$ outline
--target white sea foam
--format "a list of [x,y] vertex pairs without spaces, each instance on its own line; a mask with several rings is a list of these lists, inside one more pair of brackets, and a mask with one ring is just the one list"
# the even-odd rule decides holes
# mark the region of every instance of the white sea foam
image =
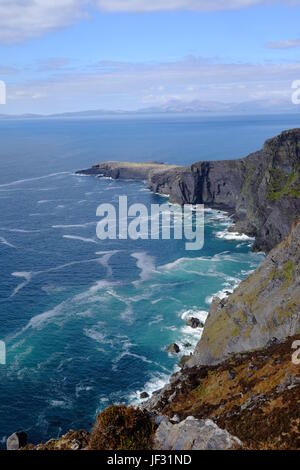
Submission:
[[96,244],[98,242],[95,239],[91,238],[87,238],[78,236],[68,235],[63,235],[63,238],[66,239],[81,241],[87,243],[92,243]]
[[102,255],[102,258],[100,258],[99,262],[103,267],[107,269],[107,272],[110,277],[113,274],[111,266],[109,264],[110,259],[117,253],[120,251],[118,250],[111,250],[109,251],[104,251],[96,252],[96,255]]
[[252,237],[250,237],[245,234],[241,234],[237,232],[231,232],[227,230],[223,230],[225,231],[216,232],[215,235],[218,238],[227,240],[248,241],[252,241],[255,239]]
[[39,229],[30,230],[24,229],[12,228],[14,229],[10,228],[1,227],[0,230],[1,231],[3,231],[13,233],[21,233],[26,234],[35,233],[39,233],[43,231]]
[[91,328],[85,328],[83,331],[85,335],[86,336],[91,339],[97,342],[97,343],[109,345],[113,346],[114,344],[112,339],[107,337],[107,334],[105,330],[105,324],[102,322],[98,322],[97,325]]
[[210,305],[212,302],[214,297],[218,297],[221,300],[225,298],[234,291],[241,281],[240,279],[234,278],[233,278],[229,276],[226,277],[227,281],[224,285],[224,288],[219,291],[213,295],[209,296],[207,296],[205,300],[206,304]]
[[38,177],[31,178],[18,180],[8,183],[0,185],[0,188],[8,187],[25,183],[35,181],[46,179],[62,175],[66,175],[71,173],[68,172],[61,172],[57,173],[54,173]]
[[37,329],[37,330],[41,329],[50,321],[55,317],[59,315],[64,311],[64,307],[68,304],[68,301],[63,302],[52,309],[37,315],[32,318],[24,329],[23,331],[28,329],[30,328]]
[[[140,270],[141,271],[140,275],[140,279],[141,281],[145,281],[151,278],[152,274],[156,272],[155,265],[155,261],[154,257],[150,256],[145,252],[136,252],[131,254],[131,257],[135,258],[137,261],[136,265]],[[135,281],[134,285],[137,285],[137,282]]]
[[142,390],[138,390],[132,393],[129,397],[130,402],[133,404],[138,404],[145,400],[140,398],[140,393],[144,391],[145,391],[151,396],[155,391],[159,390],[165,386],[169,381],[171,373],[171,370],[169,374],[160,372],[154,373],[148,382],[147,382]]
[[80,224],[76,224],[62,225],[64,224],[58,225],[52,225],[52,228],[56,229],[60,229],[77,228],[86,228],[90,226],[96,225],[96,222],[88,222],[86,223]]
[[126,357],[132,357],[142,361],[146,363],[151,364],[154,362],[146,357],[147,356],[137,354],[130,351],[130,350],[134,345],[128,340],[124,340],[126,341],[123,341],[122,351],[118,354],[116,358],[112,360],[112,370],[116,371],[118,369],[118,365],[120,361]]
[[157,315],[153,320],[149,322],[149,326],[151,326],[151,325],[159,323],[163,321],[163,316],[161,315]]
[[32,278],[33,274],[32,272],[13,272],[12,275],[13,276],[17,278],[21,278],[25,279],[24,282],[20,283],[14,290],[10,297],[12,298],[13,297],[17,295],[19,291],[21,291],[24,287],[28,285]]
[[51,407],[67,409],[71,409],[72,407],[72,401],[70,400],[51,400],[50,399],[49,404]]
[[195,307],[196,308],[186,310],[181,313],[180,315],[183,320],[186,320],[191,317],[199,319],[202,323],[205,323],[206,320],[208,315],[208,312],[204,310],[199,310]]
[[11,248],[16,248],[16,246],[9,242],[3,237],[0,237],[0,244],[2,244]]

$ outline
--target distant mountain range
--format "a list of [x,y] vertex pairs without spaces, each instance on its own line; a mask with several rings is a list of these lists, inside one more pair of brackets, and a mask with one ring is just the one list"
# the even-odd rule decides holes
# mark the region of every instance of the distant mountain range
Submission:
[[187,114],[194,114],[206,116],[237,115],[279,114],[296,114],[300,113],[300,107],[286,101],[278,100],[264,100],[250,101],[239,103],[224,103],[212,101],[205,101],[195,100],[191,101],[171,100],[162,105],[144,108],[133,111],[119,110],[108,110],[102,109],[73,112],[58,113],[49,115],[27,113],[29,114],[15,115],[0,114],[0,119],[14,119],[59,118],[82,118],[110,116],[133,115],[170,114],[178,115]]

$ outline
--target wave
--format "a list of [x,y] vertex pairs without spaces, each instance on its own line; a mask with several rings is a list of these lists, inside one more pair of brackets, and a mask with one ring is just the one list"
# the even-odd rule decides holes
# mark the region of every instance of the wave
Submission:
[[55,229],[60,229],[77,228],[86,228],[90,226],[98,224],[95,222],[86,222],[88,223],[78,224],[72,224],[66,225],[62,224],[58,225],[52,225],[52,228]]
[[16,248],[16,246],[9,242],[3,237],[0,237],[0,244],[2,244],[11,248]]
[[[37,276],[45,273],[49,273],[59,271],[72,266],[91,263],[95,262],[97,263],[101,263],[101,259],[97,258],[93,258],[93,259],[84,260],[80,261],[75,261],[67,263],[44,270],[32,272],[15,272],[11,274],[12,276],[16,277],[20,277],[25,279],[25,282],[21,283],[20,285],[16,287],[10,297],[10,298],[13,297],[19,293],[23,288],[27,286],[32,279]],[[111,285],[110,282],[109,285]]]
[[87,238],[78,236],[68,235],[63,235],[63,238],[66,239],[81,241],[87,243],[92,243],[97,244],[97,241],[95,239],[91,238]]
[[[154,257],[153,257],[149,255],[145,252],[136,252],[131,254],[131,257],[135,258],[137,260],[136,264],[137,266],[140,270],[140,281],[145,281],[151,278],[151,277],[156,271]],[[134,283],[136,286],[139,281],[135,281]]]
[[61,172],[57,173],[53,173],[46,175],[45,175],[38,177],[23,179],[14,181],[9,183],[3,184],[0,185],[0,188],[3,188],[17,185],[29,182],[41,180],[50,178],[61,175],[69,175],[72,173],[68,172]]
[[154,317],[154,319],[147,324],[150,326],[154,324],[157,324],[163,321],[163,316],[161,315],[156,315],[158,316]]
[[102,257],[99,261],[99,262],[103,267],[107,269],[107,272],[110,277],[113,274],[111,266],[109,264],[110,259],[117,253],[121,250],[112,250],[106,252],[104,251],[96,252],[96,255],[102,255]]
[[14,290],[10,297],[12,298],[13,297],[18,294],[19,291],[23,289],[26,285],[28,285],[32,278],[33,274],[32,272],[14,272],[13,271],[12,276],[25,279],[25,281],[19,284]]
[[196,308],[186,310],[182,312],[180,316],[181,316],[182,320],[186,320],[189,318],[193,317],[198,319],[202,322],[205,323],[206,319],[207,319],[208,313],[206,310],[199,310],[195,307]]
[[132,357],[142,361],[149,364],[153,364],[153,361],[147,358],[146,356],[131,352],[130,349],[135,345],[132,343],[127,339],[123,342],[122,351],[118,354],[116,358],[112,360],[112,370],[115,371],[118,369],[118,365],[121,360],[125,357]]
[[214,297],[217,297],[222,300],[222,299],[226,298],[237,288],[241,281],[242,280],[238,279],[232,278],[234,279],[231,283],[227,283],[227,285],[225,285],[223,289],[212,295],[205,298],[205,303],[209,305],[212,303]]
[[227,230],[223,230],[225,231],[216,232],[215,235],[218,238],[227,240],[232,241],[230,240],[243,241],[253,241],[254,239],[254,237],[250,237],[245,234],[243,234],[236,232],[231,232]]
[[157,372],[153,374],[148,382],[146,382],[144,387],[140,390],[138,390],[130,394],[129,399],[130,403],[137,405],[146,400],[147,399],[141,399],[140,397],[140,393],[144,391],[148,393],[150,397],[154,392],[163,388],[169,381],[172,372],[169,373]]

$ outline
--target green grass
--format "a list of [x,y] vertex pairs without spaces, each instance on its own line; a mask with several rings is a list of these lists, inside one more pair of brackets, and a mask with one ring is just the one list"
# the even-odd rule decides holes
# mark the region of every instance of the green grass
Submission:
[[283,173],[280,169],[271,169],[271,179],[269,185],[268,192],[269,200],[273,202],[279,201],[281,198],[286,197],[300,198],[300,167],[298,166],[294,172],[288,175]]

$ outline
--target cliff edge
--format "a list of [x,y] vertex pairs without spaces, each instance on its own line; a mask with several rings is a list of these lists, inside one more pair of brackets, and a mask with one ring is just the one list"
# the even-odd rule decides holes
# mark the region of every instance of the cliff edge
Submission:
[[103,176],[118,179],[146,180],[150,191],[170,196],[170,202],[181,204],[204,204],[210,207],[227,210],[234,214],[235,225],[234,230],[255,237],[254,249],[268,252],[287,236],[296,217],[300,215],[300,129],[293,129],[282,133],[274,138],[267,140],[262,150],[254,153],[245,158],[233,160],[208,161],[202,161],[195,163],[190,167],[183,167],[158,163],[106,162],[100,163],[87,170],[80,170],[78,174]]

